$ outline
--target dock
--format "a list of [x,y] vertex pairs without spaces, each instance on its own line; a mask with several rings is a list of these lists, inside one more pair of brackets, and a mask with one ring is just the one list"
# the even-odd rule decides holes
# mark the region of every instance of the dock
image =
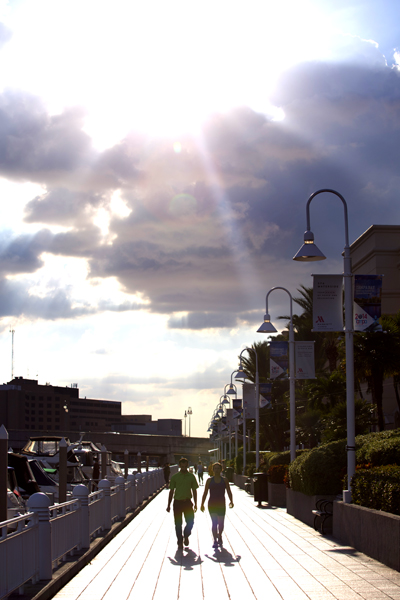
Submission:
[[[227,510],[223,548],[212,548],[211,522],[208,512],[197,512],[189,547],[182,550],[177,547],[172,510],[166,513],[168,491],[164,489],[102,550],[75,577],[52,597],[56,600],[135,600],[240,600],[369,600],[400,599],[400,574],[350,547],[345,547],[330,536],[325,536],[288,514],[285,509],[263,505],[260,509],[254,502],[253,496],[232,485],[235,507]],[[204,488],[198,489],[198,506]]]

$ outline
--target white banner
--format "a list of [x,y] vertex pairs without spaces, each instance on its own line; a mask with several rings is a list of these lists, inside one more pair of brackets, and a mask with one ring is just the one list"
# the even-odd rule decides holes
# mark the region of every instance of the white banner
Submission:
[[243,407],[245,410],[245,419],[255,419],[256,415],[256,409],[255,388],[255,384],[245,383],[243,385]]
[[343,331],[343,297],[342,293],[343,283],[343,275],[313,275],[314,279],[313,292],[313,331]]
[[315,371],[314,348],[314,341],[295,341],[295,353],[296,375],[296,379],[315,379]]

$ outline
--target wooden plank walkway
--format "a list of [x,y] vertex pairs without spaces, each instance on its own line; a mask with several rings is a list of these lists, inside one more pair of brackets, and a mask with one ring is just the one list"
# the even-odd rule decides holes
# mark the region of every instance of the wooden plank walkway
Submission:
[[[251,497],[239,488],[232,486],[235,508],[227,511],[223,548],[214,550],[212,546],[211,523],[208,513],[197,512],[189,548],[182,550],[177,549],[172,512],[166,513],[168,491],[164,490],[72,580],[53,597],[57,600],[134,600],[216,600],[279,600],[369,600],[400,599],[400,573],[391,569],[353,549],[342,546],[332,538],[324,536],[287,514],[286,510],[267,507],[258,508]],[[198,491],[201,500],[202,487]]]

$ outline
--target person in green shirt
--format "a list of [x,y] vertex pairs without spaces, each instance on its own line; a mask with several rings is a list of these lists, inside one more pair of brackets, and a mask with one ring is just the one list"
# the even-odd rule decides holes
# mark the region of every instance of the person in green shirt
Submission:
[[[197,492],[198,484],[194,474],[188,471],[188,460],[182,457],[179,462],[180,471],[170,478],[170,488],[168,500],[167,512],[170,512],[172,499],[174,499],[173,508],[176,535],[179,549],[189,545],[189,539],[194,523],[194,513],[197,509]],[[183,516],[185,519],[185,527],[182,535]],[[192,502],[192,494],[194,502],[194,509]]]

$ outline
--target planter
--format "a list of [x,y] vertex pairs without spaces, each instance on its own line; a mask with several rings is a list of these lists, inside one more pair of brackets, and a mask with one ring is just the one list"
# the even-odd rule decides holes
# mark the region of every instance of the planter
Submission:
[[356,505],[335,501],[333,505],[333,535],[344,545],[349,545],[393,569],[400,571],[400,516]]
[[272,506],[286,508],[286,485],[282,483],[283,484],[276,484],[268,482],[268,504]]
[[[245,490],[245,486],[244,485],[248,478],[248,476],[239,475],[235,473],[233,475],[233,483],[238,487],[244,490]],[[254,482],[252,477],[251,480],[251,495],[254,495]]]
[[310,526],[314,526],[314,516],[311,511],[315,508],[317,499],[335,500],[338,496],[334,495],[319,495],[309,496],[291,489],[286,489],[286,500],[287,512],[296,518]]

